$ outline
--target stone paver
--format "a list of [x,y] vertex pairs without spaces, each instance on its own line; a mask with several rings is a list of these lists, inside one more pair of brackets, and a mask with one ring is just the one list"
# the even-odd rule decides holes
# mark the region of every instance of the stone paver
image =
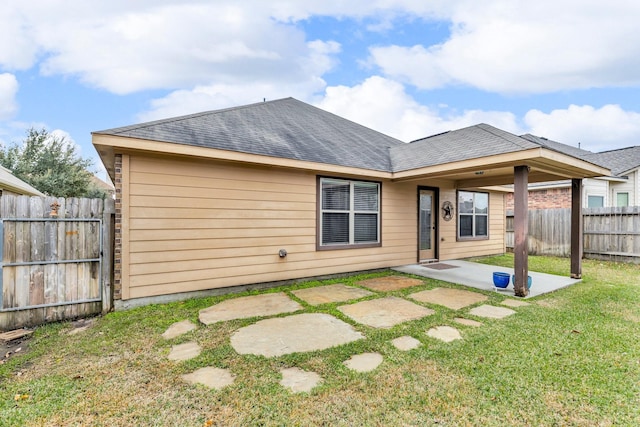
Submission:
[[368,288],[374,291],[385,292],[403,289],[424,284],[422,280],[400,276],[385,276],[387,277],[374,278],[358,282],[358,285]]
[[488,305],[481,305],[470,310],[470,314],[481,317],[500,319],[512,315],[516,313],[515,311],[504,307],[500,307]]
[[208,325],[213,323],[235,319],[274,315],[302,310],[302,306],[288,297],[285,293],[271,293],[235,298],[227,300],[199,311],[199,319],[203,324]]
[[364,353],[352,356],[349,360],[343,362],[348,368],[354,370],[358,372],[367,372],[371,371],[375,369],[381,364],[383,360],[383,356],[378,353]]
[[322,381],[321,377],[317,373],[305,371],[295,367],[283,369],[281,370],[282,378],[280,384],[295,393],[306,392],[308,393]]
[[192,372],[194,373],[182,375],[183,380],[191,384],[201,384],[213,389],[220,389],[233,383],[235,378],[230,372],[229,370],[212,367],[205,367]]
[[402,351],[408,351],[417,348],[421,345],[420,341],[410,336],[402,336],[391,341],[394,346],[398,349]]
[[519,307],[528,306],[532,304],[523,301],[511,299],[507,299],[500,303],[501,304],[507,306],[516,308]]
[[411,298],[421,302],[430,303],[444,306],[451,309],[456,310],[487,300],[487,296],[475,292],[449,288],[434,288],[436,289],[427,290],[411,294],[408,296]]
[[196,329],[196,325],[191,322],[192,321],[187,320],[183,320],[183,321],[175,323],[169,326],[169,327],[162,335],[163,338],[168,340],[175,338],[188,332],[192,330]]
[[460,333],[457,329],[450,326],[438,326],[430,329],[427,333],[428,336],[441,340],[445,342],[450,342],[462,339],[462,337]]
[[376,328],[390,328],[397,324],[412,320],[419,319],[434,314],[435,311],[418,305],[398,297],[387,297],[365,301],[338,307],[341,312],[357,322]]
[[329,303],[348,301],[361,298],[372,295],[372,292],[359,288],[342,284],[336,284],[332,285],[328,285],[292,291],[295,296],[314,306]]
[[293,353],[320,350],[344,344],[365,338],[363,334],[357,331],[350,325],[328,314],[314,313],[306,313],[286,317],[261,320],[252,325],[238,329],[231,337],[231,346],[240,354],[252,354],[270,357]]
[[474,320],[463,318],[454,318],[454,321],[460,324],[467,326],[478,327],[482,326],[482,323]]
[[169,359],[175,361],[182,361],[191,359],[197,357],[201,352],[201,347],[197,343],[193,342],[189,342],[173,346],[168,356]]

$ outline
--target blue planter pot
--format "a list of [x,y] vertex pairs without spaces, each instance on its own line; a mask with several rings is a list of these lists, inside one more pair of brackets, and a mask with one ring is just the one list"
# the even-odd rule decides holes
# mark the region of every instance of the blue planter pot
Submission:
[[[528,277],[527,282],[527,289],[530,289],[532,284],[532,280],[531,276],[526,276]],[[512,282],[515,288],[515,275],[512,275]]]
[[494,272],[493,275],[493,282],[495,287],[500,288],[507,288],[507,287],[509,283],[509,275],[508,273],[498,272]]

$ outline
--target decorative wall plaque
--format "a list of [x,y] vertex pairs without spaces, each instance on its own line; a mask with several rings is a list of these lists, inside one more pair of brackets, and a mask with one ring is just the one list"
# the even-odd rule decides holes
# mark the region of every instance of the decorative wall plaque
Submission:
[[441,207],[442,213],[442,217],[445,221],[449,221],[452,219],[453,215],[454,208],[452,203],[449,201],[444,201],[442,204],[442,209]]

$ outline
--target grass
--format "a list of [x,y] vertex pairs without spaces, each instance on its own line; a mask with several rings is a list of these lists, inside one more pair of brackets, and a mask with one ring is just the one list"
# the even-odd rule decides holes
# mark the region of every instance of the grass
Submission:
[[[324,351],[269,358],[238,355],[229,344],[230,334],[257,319],[235,320],[201,327],[169,343],[159,337],[170,324],[187,318],[197,324],[198,311],[224,299],[239,296],[212,297],[118,312],[96,319],[95,326],[82,333],[69,336],[70,324],[62,323],[37,328],[27,353],[0,365],[0,426],[171,425],[179,426],[234,425],[457,425],[640,426],[640,270],[638,266],[585,260],[581,284],[529,300],[533,304],[517,309],[518,314],[502,320],[484,320],[481,328],[457,325],[465,340],[442,344],[425,334],[432,325],[453,324],[451,319],[467,312],[435,307],[437,314],[383,331],[355,324],[332,304],[312,307],[299,300],[307,312],[325,312],[352,324],[368,338]],[[234,384],[218,391],[184,383],[179,376],[207,365],[230,369],[236,377]],[[292,394],[279,385],[280,369],[293,366],[319,373],[324,382],[310,393]],[[372,350],[384,355],[384,362],[374,371],[362,374],[350,371],[341,363],[353,355]],[[204,348],[200,357],[177,364],[166,359],[172,345],[194,339]],[[568,275],[569,259],[530,256],[529,270]],[[356,286],[359,280],[391,273],[380,273],[320,282],[312,282],[268,291],[283,291],[338,282]],[[408,334],[422,341],[422,347],[405,353],[394,348],[389,340]],[[421,286],[388,294],[401,296],[424,289],[453,285],[426,279]],[[496,265],[513,266],[513,256],[508,255],[475,260]],[[489,303],[498,304],[504,298],[488,291]]]

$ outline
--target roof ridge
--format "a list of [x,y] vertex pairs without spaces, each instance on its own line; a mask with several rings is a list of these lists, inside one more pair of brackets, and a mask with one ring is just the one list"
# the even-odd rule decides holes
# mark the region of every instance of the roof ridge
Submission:
[[602,154],[611,153],[617,151],[628,150],[638,148],[640,148],[640,145],[635,145],[631,146],[618,148],[613,149],[599,152],[593,152],[593,154]]
[[508,133],[519,140],[527,141],[525,142],[532,142],[525,139],[515,134],[509,133],[511,132],[501,130],[493,126],[485,123],[481,123],[474,125],[487,132],[506,141],[517,145],[521,148],[526,148],[527,143],[520,143],[514,142],[495,132],[490,129],[500,130],[499,131]]

